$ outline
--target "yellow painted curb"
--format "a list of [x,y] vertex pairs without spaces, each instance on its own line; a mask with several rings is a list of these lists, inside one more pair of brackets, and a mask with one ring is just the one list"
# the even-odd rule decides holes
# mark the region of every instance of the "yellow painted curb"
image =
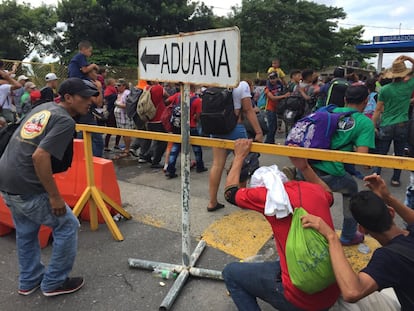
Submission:
[[[370,251],[368,254],[364,254],[358,251],[358,245],[350,246],[343,247],[345,255],[350,263],[354,271],[357,273],[361,270],[366,267],[374,251],[381,246],[375,239],[369,236],[365,236],[365,239],[363,243],[369,247]],[[340,235],[340,231],[337,231],[338,236]]]
[[229,215],[224,217],[210,225],[203,233],[202,237],[208,245],[240,259],[243,259],[257,254],[257,253],[269,239],[272,235],[271,227],[263,215],[254,211],[247,210],[235,211]]

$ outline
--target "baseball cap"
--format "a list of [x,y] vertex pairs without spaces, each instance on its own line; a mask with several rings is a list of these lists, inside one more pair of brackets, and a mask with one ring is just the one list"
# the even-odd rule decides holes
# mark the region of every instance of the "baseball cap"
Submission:
[[17,80],[18,81],[25,80],[29,80],[29,78],[28,77],[24,75],[20,75]]
[[55,73],[49,73],[45,76],[45,80],[48,82],[49,81],[58,80],[58,78]]
[[32,89],[37,87],[36,86],[34,83],[29,81],[30,82],[26,82],[24,85],[24,88],[28,90],[28,89]]
[[128,84],[125,79],[120,78],[120,80],[119,78],[116,84],[118,86],[124,85],[128,85]]
[[368,88],[364,85],[358,85],[354,86],[349,86],[346,91],[345,94],[345,98],[347,103],[358,104],[362,102],[367,98],[369,93]]
[[79,78],[69,78],[64,81],[61,84],[59,88],[58,92],[62,97],[66,94],[74,95],[78,95],[84,97],[98,96],[99,92],[96,87],[93,83],[87,80],[83,80]]
[[278,78],[278,76],[277,72],[273,71],[271,73],[270,72],[268,76],[269,80],[271,78]]

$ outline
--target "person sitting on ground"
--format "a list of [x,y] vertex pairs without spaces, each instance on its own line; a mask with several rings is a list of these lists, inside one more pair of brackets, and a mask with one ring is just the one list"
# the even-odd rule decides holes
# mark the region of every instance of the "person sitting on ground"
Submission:
[[[320,217],[310,214],[303,216],[302,221],[303,228],[313,228],[322,234],[328,242],[332,265],[342,295],[345,301],[355,302],[375,291],[380,291],[385,288],[393,287],[401,305],[401,310],[414,310],[414,288],[411,283],[414,276],[413,264],[414,260],[414,211],[403,204],[394,196],[388,190],[385,182],[379,175],[373,174],[364,179],[370,191],[361,191],[351,199],[351,211],[353,216],[359,224],[359,230],[370,235],[383,246],[375,250],[367,266],[358,273],[354,272],[345,255],[337,235],[333,229]],[[402,229],[394,223],[395,212],[408,224],[407,229]]]
[[[222,272],[227,288],[239,311],[247,311],[260,310],[256,298],[262,299],[281,311],[296,310],[308,310],[312,311],[328,309],[335,303],[339,296],[339,288],[335,282],[319,292],[312,294],[307,294],[293,285],[288,270],[285,252],[288,233],[291,225],[292,215],[287,211],[282,215],[267,216],[267,202],[268,195],[272,195],[266,187],[260,186],[253,188],[239,188],[239,177],[245,158],[249,153],[252,141],[247,139],[240,139],[235,141],[233,163],[226,180],[225,195],[226,200],[239,207],[254,210],[263,214],[271,225],[276,245],[280,259],[276,261],[255,263],[237,262],[228,264]],[[281,174],[285,182],[281,188],[271,188],[273,194],[279,196],[279,192],[286,191],[292,208],[303,207],[307,212],[317,214],[328,223],[330,228],[333,229],[333,224],[330,212],[330,207],[333,203],[333,196],[328,186],[314,172],[306,159],[291,158],[292,162],[301,172],[307,181],[289,181],[275,168],[277,174]]]

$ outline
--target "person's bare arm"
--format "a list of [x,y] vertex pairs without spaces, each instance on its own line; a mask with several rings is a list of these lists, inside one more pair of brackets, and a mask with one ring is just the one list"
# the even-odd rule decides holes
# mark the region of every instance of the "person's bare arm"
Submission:
[[36,174],[49,196],[49,200],[52,208],[53,213],[57,216],[65,215],[66,211],[66,207],[65,203],[58,190],[57,186],[53,177],[51,161],[51,155],[45,150],[39,147],[33,152],[32,158]]
[[375,129],[381,114],[383,110],[384,104],[384,102],[382,101],[378,101],[376,107],[376,108],[373,115],[372,119]]
[[99,66],[98,65],[93,63],[94,64],[90,64],[87,66],[81,67],[81,69],[82,73],[86,75],[87,74],[91,71],[94,70],[99,70]]
[[357,273],[354,272],[343,251],[342,245],[336,232],[319,217],[309,214],[302,217],[302,226],[305,228],[313,228],[322,234],[328,242],[329,246],[329,251],[333,270],[339,287],[344,300],[348,302],[355,302],[377,290],[378,286],[374,279],[369,275],[363,272]]
[[11,78],[10,74],[2,70],[0,70],[0,79],[2,79],[6,81],[6,83],[11,85],[11,90],[15,90],[20,88],[22,87],[19,82]]
[[100,95],[91,97],[91,102],[96,105],[96,106],[100,108],[103,107],[103,94],[102,85],[100,81],[95,81],[92,83],[94,83],[98,90],[99,94]]
[[371,175],[367,176],[363,179],[366,183],[365,185],[380,197],[384,200],[385,203],[395,209],[395,210],[407,224],[414,224],[414,210],[406,206],[394,196],[390,192],[381,176],[376,174]]
[[290,93],[289,92],[282,95],[273,95],[270,91],[266,91],[266,95],[270,100],[275,101],[280,100],[286,98],[290,96]]
[[225,188],[232,186],[239,185],[240,178],[240,174],[243,164],[245,157],[249,154],[252,142],[252,139],[237,139],[234,143],[234,157],[232,165],[228,174],[226,180]]
[[242,110],[244,113],[247,119],[250,123],[255,132],[255,138],[254,140],[258,142],[263,142],[264,139],[262,130],[261,128],[255,112],[252,106],[251,100],[250,96],[242,99]]
[[333,192],[332,191],[326,183],[317,175],[313,169],[309,164],[307,159],[293,157],[289,157],[292,163],[297,169],[301,171],[302,174],[306,181],[317,184],[321,185],[326,191],[331,192]]

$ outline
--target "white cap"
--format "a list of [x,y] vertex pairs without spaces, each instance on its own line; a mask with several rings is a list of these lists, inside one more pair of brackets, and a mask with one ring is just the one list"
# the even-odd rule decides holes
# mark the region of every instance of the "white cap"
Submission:
[[58,80],[58,78],[55,73],[49,73],[45,76],[45,80],[48,82],[51,81]]
[[20,75],[17,80],[18,81],[25,80],[29,80],[29,78],[28,77],[24,75]]

